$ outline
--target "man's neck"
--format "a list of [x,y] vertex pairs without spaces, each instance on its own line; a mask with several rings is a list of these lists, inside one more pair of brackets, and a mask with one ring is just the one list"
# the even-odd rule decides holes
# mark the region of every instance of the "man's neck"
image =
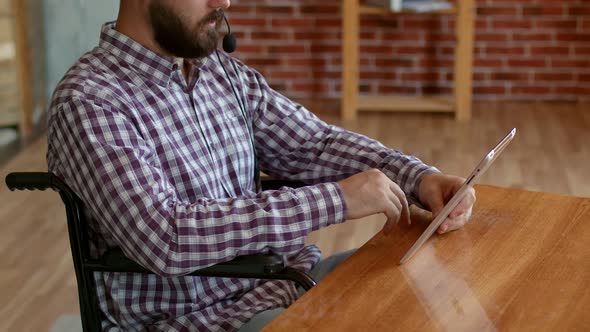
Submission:
[[153,33],[149,23],[145,20],[146,15],[142,15],[139,11],[143,10],[137,6],[135,2],[121,1],[118,17],[116,23],[115,29],[119,32],[129,37],[143,46],[163,56],[172,57],[174,56],[160,47],[153,37]]
[[160,47],[153,37],[153,33],[148,23],[143,18],[147,16],[139,14],[139,8],[132,8],[134,2],[122,2],[121,5],[115,27],[117,31],[125,35],[149,49],[160,55],[168,57],[174,57],[179,64],[185,79],[188,85],[191,66],[189,62],[181,58],[177,58]]
[[187,84],[188,86],[189,82],[190,84],[189,79],[191,68],[191,63],[188,61],[182,58],[176,58],[176,61],[181,69],[182,72],[184,77]]

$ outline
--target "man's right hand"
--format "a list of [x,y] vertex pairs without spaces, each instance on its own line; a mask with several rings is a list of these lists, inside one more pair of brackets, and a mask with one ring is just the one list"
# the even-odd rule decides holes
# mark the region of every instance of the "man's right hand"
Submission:
[[384,227],[385,234],[390,232],[395,224],[400,220],[410,223],[410,217],[407,199],[404,193],[399,186],[379,170],[375,169],[371,169],[357,174],[339,182],[338,183],[343,193],[347,208],[347,219],[356,219],[376,214],[382,213],[386,215],[387,221]]

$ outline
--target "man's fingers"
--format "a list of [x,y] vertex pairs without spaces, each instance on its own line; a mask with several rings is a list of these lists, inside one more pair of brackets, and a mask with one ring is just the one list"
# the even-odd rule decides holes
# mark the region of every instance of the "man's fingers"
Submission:
[[452,218],[448,217],[439,227],[437,231],[440,235],[446,232],[452,231],[461,227],[462,225],[460,220],[458,220],[462,218]]
[[458,207],[457,207],[449,214],[449,218],[456,218],[464,214],[465,210]]
[[472,211],[472,207],[469,207],[466,211],[457,217],[448,217],[439,227],[437,231],[440,234],[451,231],[456,230],[464,226],[467,222],[471,215]]
[[475,191],[472,187],[470,189],[460,203],[451,212],[446,220],[440,225],[438,229],[438,233],[440,234],[458,229],[464,226],[467,221],[471,215],[472,209],[476,199],[475,195]]
[[386,224],[385,224],[383,229],[385,235],[389,234],[393,228],[396,223],[398,222],[400,213],[397,209],[394,204],[389,204],[389,207],[384,210],[384,214],[386,215],[387,219]]
[[412,223],[411,222],[409,207],[408,203],[404,195],[404,199],[402,203],[403,207],[401,211],[400,220],[405,221],[406,221],[408,225]]
[[393,193],[394,193],[398,200],[401,204],[402,205],[400,211],[401,212],[400,219],[403,222],[410,224],[410,215],[408,202],[404,192],[400,189],[398,185],[393,182],[390,182],[390,188]]
[[[389,203],[393,205],[399,213],[399,211],[402,211],[403,207],[402,202],[400,202],[397,196],[392,191],[388,191],[387,196]],[[396,224],[397,222],[399,220],[396,220]],[[399,214],[398,217],[399,219]]]
[[394,225],[398,223],[403,206],[397,197],[392,191],[388,191],[386,195],[387,200],[385,203],[384,213],[387,217],[387,221],[384,228],[384,232],[386,235],[390,233],[394,226]]
[[462,200],[449,215],[450,218],[456,218],[464,214],[467,210],[471,208],[475,202],[476,198],[475,197],[475,192],[472,187]]

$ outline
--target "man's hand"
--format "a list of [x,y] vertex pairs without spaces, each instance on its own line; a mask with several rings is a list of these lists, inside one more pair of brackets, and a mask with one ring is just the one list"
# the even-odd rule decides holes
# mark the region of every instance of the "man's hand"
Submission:
[[404,193],[398,185],[392,181],[384,174],[375,168],[355,175],[343,180],[338,183],[344,194],[344,198],[347,206],[347,219],[356,219],[375,214],[383,213],[387,216],[387,221],[384,227],[385,234],[389,233],[395,224],[400,220],[403,222],[410,222],[408,203]]
[[[419,186],[418,193],[420,202],[432,212],[434,217],[438,215],[446,204],[464,183],[465,179],[460,177],[434,173],[423,176]],[[462,200],[451,212],[445,221],[439,226],[438,231],[439,234],[455,230],[463,226],[469,219],[472,212],[472,208],[476,198],[474,189],[470,188],[466,195]]]

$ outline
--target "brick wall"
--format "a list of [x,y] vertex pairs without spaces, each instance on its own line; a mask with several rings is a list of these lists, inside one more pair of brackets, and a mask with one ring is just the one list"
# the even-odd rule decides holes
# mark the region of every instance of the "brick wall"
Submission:
[[[474,59],[474,95],[475,99],[590,101],[590,0],[478,0]],[[340,93],[341,58],[340,53],[340,0],[299,0],[234,0],[229,11],[232,26],[238,38],[239,48],[235,55],[262,72],[275,88],[294,98],[338,98]],[[450,93],[452,88],[453,56],[455,42],[453,16],[437,16],[407,14],[390,16],[364,16],[361,21],[361,92],[366,93],[398,93],[411,94],[434,93]]]

